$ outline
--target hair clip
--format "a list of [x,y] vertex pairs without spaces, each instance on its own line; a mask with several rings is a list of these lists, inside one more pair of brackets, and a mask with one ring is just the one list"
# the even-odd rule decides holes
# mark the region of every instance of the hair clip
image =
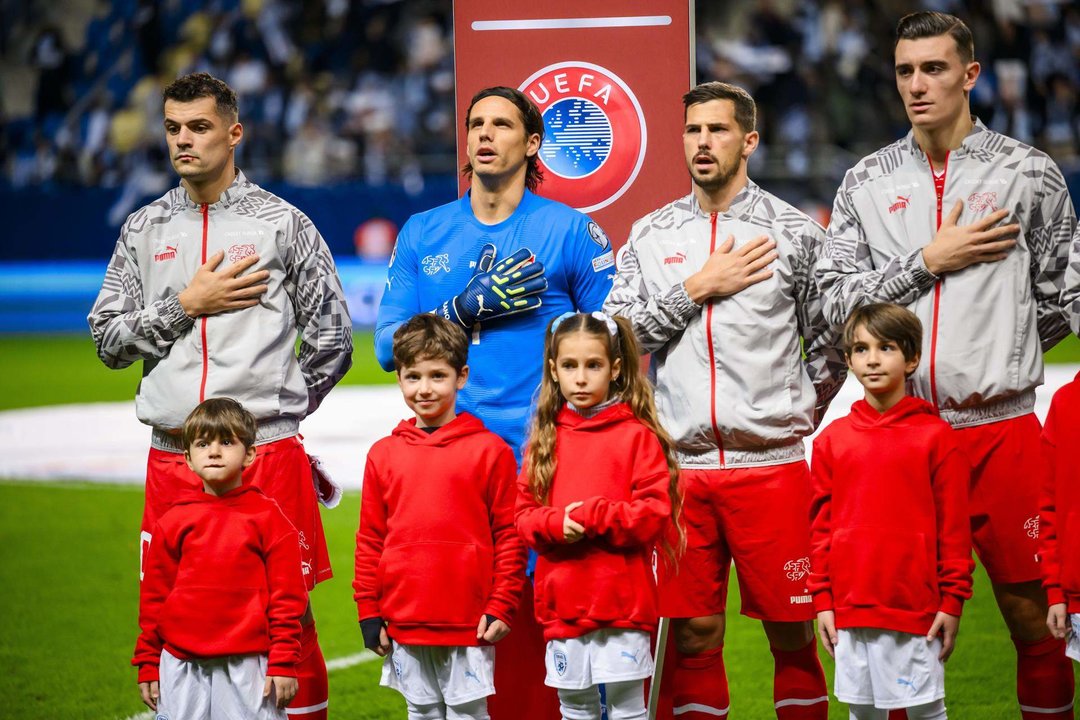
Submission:
[[600,311],[595,311],[590,313],[593,318],[604,322],[611,336],[614,337],[618,335],[618,327],[615,321],[608,315]]
[[560,315],[551,323],[550,331],[553,335],[561,323],[567,319],[573,317],[578,313],[572,311],[568,311]]

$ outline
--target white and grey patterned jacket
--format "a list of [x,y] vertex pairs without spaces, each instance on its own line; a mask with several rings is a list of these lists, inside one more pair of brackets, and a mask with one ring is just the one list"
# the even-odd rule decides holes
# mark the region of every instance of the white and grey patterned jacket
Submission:
[[[88,319],[99,357],[110,368],[121,368],[143,359],[143,376],[135,399],[138,419],[159,429],[179,429],[188,413],[204,398],[227,395],[238,400],[260,421],[259,443],[295,434],[300,420],[314,410],[351,365],[351,322],[332,256],[313,223],[292,205],[251,183],[239,171],[234,182],[213,205],[196,205],[180,185],[128,217],[122,229],[98,297]],[[268,290],[255,307],[192,319],[185,314],[177,298],[201,264],[219,250],[226,253],[219,270],[253,253],[260,257],[250,272],[269,270]],[[299,358],[294,350],[298,331],[300,336]],[[155,442],[164,439],[163,433],[155,433]]]
[[[846,175],[835,200],[833,214],[816,274],[825,299],[825,313],[831,322],[841,322],[854,308],[869,302],[892,302],[905,305],[919,316],[924,326],[922,363],[910,382],[914,393],[939,407],[942,417],[958,428],[1020,416],[1033,410],[1035,388],[1043,382],[1042,351],[1058,343],[1069,331],[1062,300],[1070,239],[1077,221],[1061,171],[1046,154],[977,124],[946,162],[940,204],[931,165],[911,134],[860,161]],[[938,279],[926,269],[921,250],[934,238],[940,219],[948,215],[958,199],[965,202],[959,225],[967,225],[1002,207],[1013,211],[1008,221],[1020,223],[1017,246],[1001,262],[973,265]]]
[[[735,197],[727,213],[704,213],[692,192],[637,221],[617,260],[618,275],[604,308],[631,320],[645,352],[651,352],[651,367],[661,422],[676,441],[680,464],[695,469],[783,464],[803,457],[802,438],[812,432],[844,379],[845,367],[836,332],[825,324],[811,274],[824,230],[805,215],[751,182]],[[763,234],[776,241],[779,258],[771,266],[773,277],[726,298],[712,298],[699,307],[687,295],[684,283],[731,234],[736,248]]]

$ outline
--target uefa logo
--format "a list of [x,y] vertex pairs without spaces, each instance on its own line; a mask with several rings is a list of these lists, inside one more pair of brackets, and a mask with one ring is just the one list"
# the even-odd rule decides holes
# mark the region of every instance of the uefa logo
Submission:
[[584,62],[570,61],[550,65],[536,72],[519,87],[539,108],[544,121],[545,135],[539,154],[545,177],[541,190],[543,195],[587,213],[606,207],[619,198],[631,185],[640,171],[646,151],[646,126],[641,106],[629,86],[616,75],[604,67]]

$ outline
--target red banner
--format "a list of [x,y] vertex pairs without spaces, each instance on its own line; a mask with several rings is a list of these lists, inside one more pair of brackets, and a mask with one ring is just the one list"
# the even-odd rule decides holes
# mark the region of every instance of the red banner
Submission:
[[625,242],[633,221],[690,190],[682,147],[683,110],[680,97],[689,89],[693,76],[693,0],[656,0],[628,3],[623,0],[591,0],[587,3],[557,0],[536,3],[454,0],[454,23],[459,165],[466,161],[464,119],[470,98],[482,88],[495,85],[518,87],[539,106],[545,122],[545,137],[540,153],[545,179],[538,192],[587,213],[603,227],[617,249]]

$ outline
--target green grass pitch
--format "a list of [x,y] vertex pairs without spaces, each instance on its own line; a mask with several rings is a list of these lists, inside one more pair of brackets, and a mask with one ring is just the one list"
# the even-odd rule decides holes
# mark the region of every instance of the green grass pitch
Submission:
[[[88,484],[0,482],[0,618],[0,692],[5,699],[1,716],[12,720],[50,718],[123,719],[141,712],[133,669],[128,665],[137,631],[137,546],[142,497],[139,487]],[[138,380],[138,370],[108,371],[98,361],[86,336],[0,337],[1,409],[76,402],[130,400]],[[948,704],[952,718],[1015,718],[1014,652],[981,569],[976,576],[975,596],[965,610],[957,652],[948,664]],[[353,538],[358,518],[359,493],[347,493],[340,507],[323,513],[336,578],[320,585],[312,597],[323,648],[328,661],[357,653],[362,649],[351,596]],[[760,624],[737,615],[738,595],[733,586],[725,655],[733,699],[732,718],[773,718],[771,691],[772,662]],[[334,670],[330,676],[332,717],[362,720],[404,717],[404,703],[397,694],[378,687],[378,662]],[[371,333],[356,334],[356,364],[345,383],[364,384],[393,382],[393,375],[382,372],[372,360]],[[1071,337],[1047,356],[1051,362],[1080,362],[1080,342]],[[845,709],[833,702],[829,718],[847,718]],[[825,656],[826,673],[831,679],[832,667]]]

